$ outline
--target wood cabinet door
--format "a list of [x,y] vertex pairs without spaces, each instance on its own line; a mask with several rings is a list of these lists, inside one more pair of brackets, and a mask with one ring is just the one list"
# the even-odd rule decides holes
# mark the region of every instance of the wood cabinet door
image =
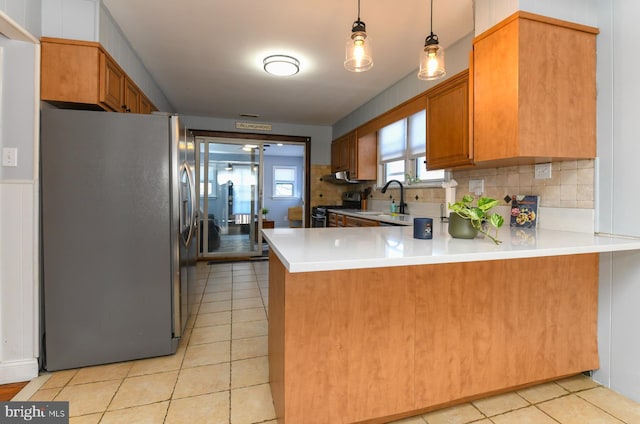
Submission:
[[333,141],[331,147],[331,168],[332,172],[345,171],[350,170],[352,144],[355,137],[355,132],[351,132]]
[[104,53],[100,52],[100,59],[99,100],[114,111],[123,111],[124,99],[125,75],[115,62],[111,61]]
[[378,226],[380,225],[379,221],[362,218],[347,216],[345,216],[346,226],[349,227],[373,227]]
[[426,129],[426,147],[427,169],[431,170],[463,166],[473,162],[473,149],[470,135],[469,112],[470,108],[469,71],[465,70],[429,91],[426,97],[426,112],[427,116]]
[[64,44],[55,39],[43,37],[41,43],[41,99],[46,101],[91,104],[98,104],[98,94],[97,89],[100,59],[97,47],[91,43]]
[[331,172],[336,172],[340,171],[340,154],[341,156],[340,149],[340,140],[334,140],[331,144]]
[[474,39],[473,54],[473,79],[474,101],[473,109],[474,157],[476,162],[494,162],[517,158],[519,163],[533,163],[536,159],[559,160],[596,157],[596,29],[520,11]]
[[127,78],[126,77],[124,95],[123,111],[129,113],[140,113],[140,109],[139,104],[140,104],[141,94],[138,89],[132,81]]
[[144,114],[150,114],[153,110],[151,101],[143,94],[140,95],[139,108],[139,113]]
[[377,176],[377,132],[372,132],[362,136],[360,134],[354,135],[353,145],[354,144],[353,154],[356,159],[351,161],[352,165],[350,168],[352,174],[352,178],[362,180],[375,180]]

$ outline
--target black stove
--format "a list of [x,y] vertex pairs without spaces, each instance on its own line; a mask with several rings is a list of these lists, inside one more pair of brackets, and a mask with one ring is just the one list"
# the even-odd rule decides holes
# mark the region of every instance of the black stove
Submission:
[[342,194],[342,204],[338,205],[319,205],[312,208],[311,221],[311,227],[327,227],[327,211],[330,209],[361,209],[361,201],[362,197],[360,192],[346,192]]

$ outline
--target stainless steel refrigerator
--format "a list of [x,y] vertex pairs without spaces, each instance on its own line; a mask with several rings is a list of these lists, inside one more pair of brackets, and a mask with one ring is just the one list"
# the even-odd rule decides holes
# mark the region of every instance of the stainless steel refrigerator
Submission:
[[188,286],[195,283],[196,244],[195,240],[197,223],[194,183],[195,160],[193,140],[181,126],[177,116],[129,114],[55,109],[43,109],[41,113],[41,133],[42,341],[42,367],[50,371],[171,354],[175,352],[189,315]]

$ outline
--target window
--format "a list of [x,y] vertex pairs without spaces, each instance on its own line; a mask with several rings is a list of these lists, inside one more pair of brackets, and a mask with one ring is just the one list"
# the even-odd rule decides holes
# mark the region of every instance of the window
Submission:
[[[381,171],[382,184],[394,179],[402,182],[419,183],[431,183],[445,181],[445,170],[428,171],[425,164],[426,136],[426,111],[422,110],[380,129],[378,133],[379,156]],[[412,177],[409,182],[407,177]]]
[[273,166],[273,198],[291,198],[296,196],[296,181],[297,167],[293,166]]
[[200,182],[200,190],[199,192],[201,197],[207,197],[213,199],[217,198],[217,192],[214,185],[217,181],[217,164],[211,160],[207,169],[207,187],[205,190],[204,172],[205,174],[204,163],[200,168],[201,181]]

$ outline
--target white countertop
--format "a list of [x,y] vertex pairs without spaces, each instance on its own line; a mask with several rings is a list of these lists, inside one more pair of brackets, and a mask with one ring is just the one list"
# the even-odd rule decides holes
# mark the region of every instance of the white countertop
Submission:
[[316,228],[280,228],[263,230],[264,236],[273,252],[277,255],[289,272],[305,272],[415,265],[507,259],[632,250],[640,250],[640,239],[609,236],[575,232],[538,229],[526,230],[504,227],[500,229],[498,238],[504,242],[497,246],[489,238],[468,240],[451,238],[447,232],[447,224],[434,219],[432,240],[414,239],[412,226]]

